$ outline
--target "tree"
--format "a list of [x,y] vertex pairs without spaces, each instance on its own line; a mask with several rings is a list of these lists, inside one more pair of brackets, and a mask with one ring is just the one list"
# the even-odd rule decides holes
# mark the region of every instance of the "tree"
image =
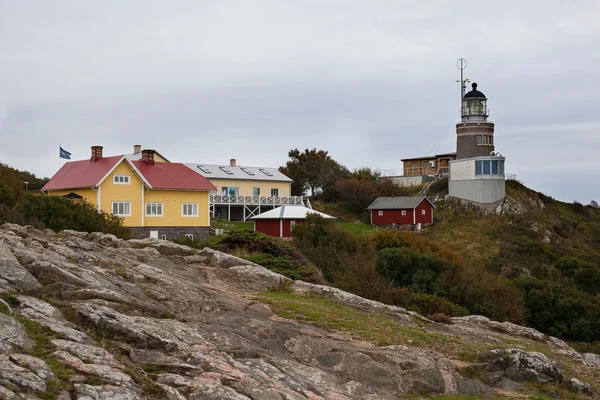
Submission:
[[312,196],[319,195],[325,200],[330,201],[336,201],[338,196],[335,187],[335,183],[339,180],[345,178],[348,174],[348,170],[330,157],[327,151],[314,149],[311,150],[307,149],[302,153],[297,149],[290,150],[288,154],[290,159],[285,166],[279,168],[280,171],[293,179],[292,192],[293,195],[304,195],[308,190]]

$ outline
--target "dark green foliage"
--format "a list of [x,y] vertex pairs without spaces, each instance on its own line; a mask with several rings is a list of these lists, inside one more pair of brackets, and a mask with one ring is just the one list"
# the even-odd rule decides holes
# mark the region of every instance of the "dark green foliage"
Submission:
[[[101,232],[113,234],[122,238],[129,238],[130,230],[124,227],[122,218],[103,212],[99,213],[95,207],[88,203],[76,203],[59,197],[42,195],[33,191],[39,191],[47,179],[42,180],[27,172],[17,171],[0,163],[0,223],[14,223],[22,225],[32,225],[39,229],[48,228],[56,231],[71,229],[86,232]],[[23,180],[28,180],[30,192],[24,192]]]
[[541,331],[557,337],[580,341],[591,341],[600,337],[600,302],[597,298],[577,290],[552,283],[524,277],[514,280],[514,285],[524,292],[526,305],[529,311],[528,323]]
[[316,283],[323,283],[323,280],[316,268],[310,264],[306,257],[291,246],[285,241],[259,232],[247,231],[236,231],[224,237],[217,246],[219,250],[239,256],[297,281],[297,279]]
[[104,212],[99,213],[95,207],[88,203],[74,203],[61,197],[26,194],[22,194],[20,201],[13,207],[0,206],[0,223],[8,222],[20,224],[30,224],[39,229],[48,228],[57,231],[68,229],[86,232],[101,232],[113,234],[122,238],[129,238],[130,230],[123,226],[123,219]]
[[268,254],[258,254],[245,257],[247,260],[263,266],[274,272],[281,274],[295,280],[314,281],[316,276],[318,276],[318,271],[313,265],[299,265],[291,260],[283,257],[275,257]]
[[292,195],[303,195],[310,190],[311,195],[316,196],[326,201],[335,201],[339,198],[335,188],[336,181],[345,178],[348,174],[348,170],[330,157],[327,151],[318,150],[316,148],[311,150],[307,149],[302,153],[297,149],[290,150],[288,154],[290,160],[283,166],[278,169],[293,180],[292,187]]
[[422,255],[411,249],[404,247],[402,248],[389,248],[381,250],[377,253],[376,264],[376,269],[379,274],[387,278],[394,286],[405,287],[418,292],[434,293],[436,290],[436,281],[443,268],[442,261],[428,255]]
[[430,294],[416,292],[412,292],[405,288],[394,288],[391,292],[391,299],[390,303],[397,306],[403,307],[410,310],[418,312],[423,315],[428,315],[443,314],[449,316],[464,316],[469,314],[469,311],[465,308],[453,303],[445,298]]

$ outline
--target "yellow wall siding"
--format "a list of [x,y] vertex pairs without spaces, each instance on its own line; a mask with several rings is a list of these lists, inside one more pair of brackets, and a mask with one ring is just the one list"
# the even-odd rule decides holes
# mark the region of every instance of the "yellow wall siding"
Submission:
[[238,180],[234,179],[208,179],[213,185],[217,187],[217,195],[222,195],[222,186],[233,187],[239,187],[239,196],[252,196],[253,192],[253,188],[258,187],[260,188],[260,196],[266,197],[270,197],[271,189],[275,188],[279,189],[279,197],[289,197],[291,192],[291,184],[288,182],[266,181]]
[[78,189],[73,189],[59,190],[49,191],[47,195],[54,196],[63,196],[73,192],[83,197],[85,201],[94,205],[98,204],[97,203],[97,192],[90,188],[82,188]]
[[166,160],[158,154],[155,151],[154,158],[155,162],[169,162]]
[[[199,192],[195,191],[150,190],[146,190],[144,199],[145,203],[153,202],[154,203],[163,203],[163,217],[151,216],[145,216],[145,226],[209,226],[209,218],[208,191],[203,191]],[[182,217],[182,203],[198,203],[198,217]]]
[[[124,217],[124,226],[142,226],[142,214],[143,210],[141,205],[142,189],[142,181],[124,159],[111,173],[100,186],[101,194],[101,209],[112,214],[112,202],[128,201],[131,202],[131,217]],[[113,175],[130,175],[130,184],[128,185],[113,183]]]

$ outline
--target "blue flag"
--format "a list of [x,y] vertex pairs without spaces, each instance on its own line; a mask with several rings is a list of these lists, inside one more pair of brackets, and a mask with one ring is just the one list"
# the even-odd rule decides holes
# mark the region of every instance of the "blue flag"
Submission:
[[59,146],[60,151],[59,158],[69,159],[70,161],[71,157],[71,153],[65,150],[61,147]]

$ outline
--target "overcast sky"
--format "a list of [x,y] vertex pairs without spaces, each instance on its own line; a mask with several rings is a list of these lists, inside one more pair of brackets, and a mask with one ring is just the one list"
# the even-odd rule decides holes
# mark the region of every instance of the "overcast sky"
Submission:
[[528,186],[562,200],[586,203],[600,198],[600,0],[452,1],[309,0],[117,1],[0,0],[0,162],[47,177],[57,171],[59,143],[77,159],[89,158],[91,145],[103,145],[106,156],[131,152],[134,144],[156,149],[172,161],[225,164],[235,157],[240,165],[283,166],[290,148],[315,148],[327,150],[334,159],[350,168],[365,166],[382,169],[400,168],[400,158],[455,151],[460,92],[456,59],[467,58],[466,74],[488,98],[492,121],[496,123],[496,147],[507,159],[506,171],[515,174]]

